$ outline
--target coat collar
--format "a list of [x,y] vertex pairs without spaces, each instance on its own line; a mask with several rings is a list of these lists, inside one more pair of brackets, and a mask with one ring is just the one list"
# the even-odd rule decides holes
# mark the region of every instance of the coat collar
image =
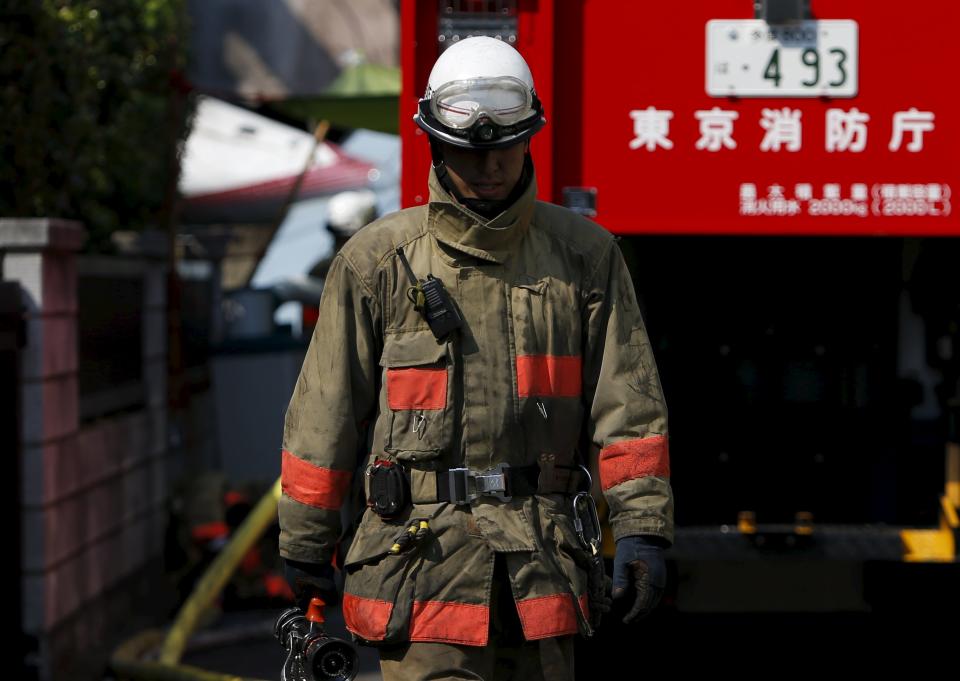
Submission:
[[525,192],[508,208],[493,219],[487,220],[458,203],[443,187],[436,176],[435,171],[431,168],[429,180],[430,198],[427,229],[439,241],[453,248],[482,259],[502,264],[517,248],[528,230],[535,206],[537,189],[535,176],[531,177],[530,183]]

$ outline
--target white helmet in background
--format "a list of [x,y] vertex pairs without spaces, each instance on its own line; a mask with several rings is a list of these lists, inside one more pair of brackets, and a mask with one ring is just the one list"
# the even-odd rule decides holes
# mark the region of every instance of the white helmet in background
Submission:
[[377,218],[377,205],[375,193],[368,189],[361,189],[341,192],[332,197],[329,201],[327,207],[327,224],[328,228],[338,234],[345,236],[351,236],[364,226]]
[[443,52],[432,69],[424,97],[419,102],[419,109],[413,120],[433,139],[472,149],[494,149],[507,147],[529,138],[542,128],[546,122],[541,104],[535,93],[531,71],[520,53],[506,42],[488,37],[471,37],[460,41]]

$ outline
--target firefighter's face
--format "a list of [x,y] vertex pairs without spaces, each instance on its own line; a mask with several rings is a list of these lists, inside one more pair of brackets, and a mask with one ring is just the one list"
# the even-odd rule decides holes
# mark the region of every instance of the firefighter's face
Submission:
[[512,146],[500,149],[488,150],[480,150],[468,149],[443,143],[443,157],[451,181],[464,198],[487,200],[502,200],[507,198],[522,175],[525,155],[529,146],[529,141],[523,141]]

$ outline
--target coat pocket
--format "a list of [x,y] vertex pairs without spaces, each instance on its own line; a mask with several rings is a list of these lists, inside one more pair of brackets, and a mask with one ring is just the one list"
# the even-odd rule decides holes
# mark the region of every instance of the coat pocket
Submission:
[[539,279],[526,275],[520,275],[511,288],[511,305],[517,354],[522,356],[542,353],[547,346],[549,330],[548,323],[549,311],[546,301],[546,295],[548,283],[546,279]]
[[342,608],[347,629],[359,639],[373,643],[391,643],[408,639],[417,572],[421,569],[424,544],[434,540],[429,530],[421,537],[394,553],[391,549],[410,526],[431,520],[432,514],[421,514],[403,519],[384,521],[369,509],[365,513],[344,561],[345,584]]
[[380,364],[383,369],[381,411],[389,420],[384,446],[384,450],[401,461],[422,461],[439,458],[449,447],[452,430],[451,415],[453,399],[452,380],[452,367],[447,344],[438,344],[431,331],[392,334],[386,338]]

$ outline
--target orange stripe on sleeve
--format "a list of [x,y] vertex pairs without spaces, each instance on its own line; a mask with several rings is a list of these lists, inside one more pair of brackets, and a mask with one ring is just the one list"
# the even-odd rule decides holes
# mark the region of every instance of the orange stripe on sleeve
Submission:
[[352,473],[348,471],[339,471],[309,463],[286,450],[282,451],[281,483],[283,492],[293,499],[310,506],[331,510],[339,510],[350,484]]
[[667,436],[663,435],[652,435],[647,437],[619,441],[601,450],[599,460],[601,487],[605,491],[612,487],[629,480],[647,476],[669,477],[670,473]]

